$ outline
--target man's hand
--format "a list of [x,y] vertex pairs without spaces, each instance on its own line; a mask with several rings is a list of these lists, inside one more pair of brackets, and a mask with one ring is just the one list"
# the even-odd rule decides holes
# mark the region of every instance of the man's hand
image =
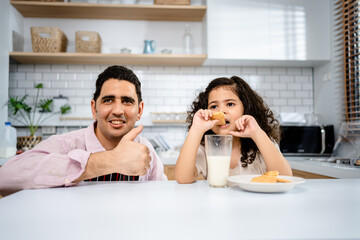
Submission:
[[131,176],[145,175],[150,167],[150,163],[151,159],[149,149],[145,145],[138,143],[133,142],[137,135],[140,134],[143,129],[142,124],[132,130],[126,134],[115,148],[111,150],[102,152],[94,153],[90,155],[87,164],[83,173],[79,178],[73,181],[75,183],[88,179],[96,177],[113,173],[119,173]]
[[113,162],[115,172],[119,172],[126,175],[134,176],[141,175],[145,175],[150,167],[150,163],[151,159],[150,154],[148,147],[142,144],[133,142],[137,135],[140,134],[143,129],[142,124],[129,132],[125,135],[119,143],[114,149],[109,151],[112,157],[109,160]]

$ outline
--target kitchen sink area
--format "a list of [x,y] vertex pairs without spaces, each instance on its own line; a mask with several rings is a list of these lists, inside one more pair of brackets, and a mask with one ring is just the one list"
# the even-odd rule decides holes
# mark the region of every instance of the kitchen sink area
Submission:
[[360,178],[360,166],[356,165],[351,165],[349,160],[331,158],[331,157],[326,158],[322,157],[290,156],[285,156],[289,163],[292,169],[321,175],[336,178]]

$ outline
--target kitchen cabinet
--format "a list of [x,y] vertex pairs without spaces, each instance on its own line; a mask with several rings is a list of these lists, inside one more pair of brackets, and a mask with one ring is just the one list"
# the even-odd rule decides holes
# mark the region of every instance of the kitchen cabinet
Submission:
[[168,177],[168,180],[175,180],[175,165],[164,165],[164,171],[165,175]]
[[[307,158],[301,157],[286,157],[293,171],[293,175],[305,178],[346,178],[350,179],[355,178],[360,178],[360,168],[348,165],[339,165],[335,163],[325,162],[321,161],[317,161],[315,157],[313,160],[308,160]],[[324,159],[322,156],[318,159]]]
[[254,65],[278,65],[311,66],[331,60],[330,29],[330,0],[295,0],[291,1],[283,0],[225,0],[221,1],[211,0],[207,0],[207,38],[208,58],[205,64],[229,65],[233,65],[241,63],[246,63]]
[[[136,4],[132,5],[118,4],[102,4],[82,3],[60,2],[45,2],[23,1],[10,1],[11,5],[18,10],[23,17],[30,18],[53,18],[68,19],[85,19],[89,20],[94,19],[141,20],[174,21],[172,22],[184,21],[201,22],[206,11],[206,6],[202,6],[154,5],[142,5]],[[206,54],[124,54],[103,53],[95,54],[69,52],[63,53],[45,53],[23,52],[10,52],[9,56],[18,62],[26,64],[31,63],[36,64],[40,63],[55,64],[118,64],[141,65],[165,65],[196,66],[202,65],[207,57]]]
[[[168,177],[168,180],[175,180],[175,165],[164,165],[164,171],[165,175]],[[201,175],[199,176],[198,176],[197,180],[205,180],[203,176]]]
[[322,175],[309,172],[302,171],[293,169],[292,168],[293,176],[300,177],[307,179],[335,179],[332,177]]

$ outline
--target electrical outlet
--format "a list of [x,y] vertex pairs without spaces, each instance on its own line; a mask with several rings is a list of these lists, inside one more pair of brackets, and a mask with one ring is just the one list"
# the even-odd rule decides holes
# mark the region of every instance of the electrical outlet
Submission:
[[56,134],[56,127],[43,127],[41,128],[42,134]]

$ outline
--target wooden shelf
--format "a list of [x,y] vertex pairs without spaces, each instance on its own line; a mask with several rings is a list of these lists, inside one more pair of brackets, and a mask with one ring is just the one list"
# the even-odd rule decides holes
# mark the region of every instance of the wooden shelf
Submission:
[[118,4],[105,4],[83,3],[59,2],[46,2],[24,1],[13,1],[15,0],[9,2],[25,17],[48,18],[68,18],[91,19],[116,19],[139,20],[179,21],[202,21],[204,15],[206,11],[206,6],[194,6],[190,5],[186,6],[178,5],[140,5],[136,4],[132,5]]
[[169,54],[113,54],[91,53],[49,53],[45,52],[41,53],[33,52],[10,52],[9,54],[10,58],[15,59],[18,63],[27,64],[113,64],[136,65],[149,65],[182,66],[202,66],[208,55],[203,54],[195,55]]

